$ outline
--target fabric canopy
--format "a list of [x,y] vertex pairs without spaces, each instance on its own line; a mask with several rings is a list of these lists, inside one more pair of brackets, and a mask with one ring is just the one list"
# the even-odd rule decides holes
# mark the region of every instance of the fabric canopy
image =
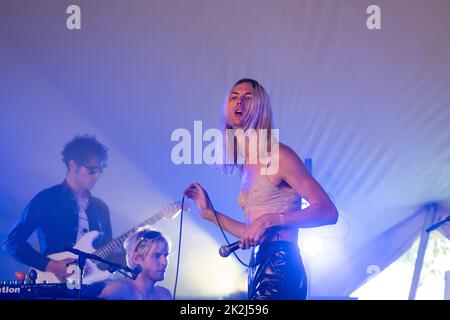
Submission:
[[[180,199],[182,190],[192,181],[198,181],[206,188],[217,209],[241,221],[243,216],[236,202],[240,179],[223,175],[207,164],[175,165],[170,156],[174,144],[170,135],[176,128],[185,128],[193,134],[195,120],[202,121],[203,130],[218,127],[224,98],[232,83],[245,76],[259,81],[271,95],[275,124],[280,131],[280,140],[294,149],[302,159],[312,158],[313,174],[336,204],[341,217],[336,225],[301,231],[300,247],[309,276],[311,297],[347,296],[368,279],[368,266],[375,265],[383,269],[403,253],[421,232],[428,203],[438,203],[443,214],[450,203],[450,40],[450,2],[445,0],[418,1],[312,0],[269,0],[221,1],[199,0],[141,1],[76,1],[81,10],[81,30],[68,30],[66,24],[68,3],[59,1],[4,1],[0,3],[0,210],[1,219],[0,236],[4,237],[27,203],[38,191],[63,180],[66,171],[59,156],[63,145],[77,134],[92,133],[109,147],[110,157],[108,170],[92,192],[107,202],[111,212],[114,235],[118,235],[142,221],[168,203]],[[202,220],[195,209],[186,215],[183,233],[178,295],[212,299],[227,296],[238,290],[245,268],[231,258],[219,258],[216,249],[225,242],[218,228]],[[1,252],[0,279],[12,279],[15,270],[26,269]],[[166,220],[156,225],[172,239],[174,252],[178,251],[178,220]],[[367,7],[376,3],[381,11],[381,30],[367,28]],[[165,282],[169,289],[174,281],[176,260],[173,256]],[[249,252],[240,252],[245,261]]]

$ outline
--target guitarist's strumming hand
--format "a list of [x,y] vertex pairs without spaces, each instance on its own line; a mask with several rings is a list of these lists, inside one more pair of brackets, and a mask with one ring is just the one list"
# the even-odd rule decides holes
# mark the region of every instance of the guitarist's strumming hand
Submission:
[[58,276],[66,278],[71,276],[75,271],[73,271],[70,273],[67,272],[68,267],[71,263],[75,261],[77,259],[70,258],[66,258],[66,259],[58,261],[54,260],[50,260],[47,266],[45,271],[53,273]]

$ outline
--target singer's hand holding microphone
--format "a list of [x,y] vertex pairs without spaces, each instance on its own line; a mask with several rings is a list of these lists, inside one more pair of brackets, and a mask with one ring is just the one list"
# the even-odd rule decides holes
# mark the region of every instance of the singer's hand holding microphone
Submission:
[[247,249],[251,247],[257,246],[259,243],[259,241],[256,241],[252,239],[248,240],[248,244],[246,247],[243,241],[241,240],[236,241],[228,245],[224,245],[220,247],[219,251],[219,255],[223,257],[228,257],[230,254],[239,249]]
[[[228,245],[224,245],[219,248],[219,255],[223,257],[227,257],[232,253],[237,250],[241,248],[242,249],[247,249],[242,246],[242,244],[241,240],[238,240]],[[254,244],[249,247],[251,247],[255,246],[259,243],[253,242],[252,243]]]
[[277,214],[265,214],[256,219],[248,226],[242,235],[240,240],[232,243],[228,245],[224,245],[219,249],[219,253],[222,257],[226,257],[238,249],[247,249],[259,245],[268,228],[275,226],[277,226],[279,215]]
[[263,216],[255,220],[255,222],[250,225],[244,232],[241,239],[228,245],[224,245],[220,247],[219,252],[220,256],[225,257],[229,256],[232,253],[238,249],[248,249],[255,246],[259,245],[262,237],[266,231],[268,225],[264,221],[264,216]]

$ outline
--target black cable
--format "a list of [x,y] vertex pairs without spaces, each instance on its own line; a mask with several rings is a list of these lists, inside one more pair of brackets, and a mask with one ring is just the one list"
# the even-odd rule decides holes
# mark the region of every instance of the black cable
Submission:
[[[251,264],[247,264],[242,261],[237,255],[235,251],[232,252],[232,253],[239,262],[246,267],[247,267],[251,268],[256,266],[261,263],[262,259],[259,260],[261,261],[255,261],[255,263]],[[228,245],[230,245],[230,243],[222,227],[217,214],[215,210],[213,210],[216,220],[221,231]]]
[[177,299],[176,298],[176,292],[178,279],[180,259],[181,249],[182,230],[183,218],[184,204],[185,196],[182,197],[181,205],[180,222],[179,239],[178,246],[177,263],[175,279],[173,294],[173,300]]

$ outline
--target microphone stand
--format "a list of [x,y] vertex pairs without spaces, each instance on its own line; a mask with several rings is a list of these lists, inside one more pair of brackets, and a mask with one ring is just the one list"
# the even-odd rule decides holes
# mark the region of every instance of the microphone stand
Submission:
[[426,229],[426,233],[427,231],[428,233],[439,227],[443,224],[450,221],[450,214],[448,217],[443,220],[433,225]]
[[78,262],[78,266],[80,271],[79,280],[79,286],[77,294],[77,299],[80,300],[83,286],[83,282],[84,267],[86,263],[86,257],[82,255],[79,255]]
[[[135,280],[137,276],[134,271],[127,267],[119,264],[108,261],[96,255],[92,254],[70,247],[66,247],[65,250],[70,252],[78,256],[77,262],[80,272],[79,283],[80,285],[78,291],[78,299],[82,298],[81,297],[81,293],[83,285],[82,278],[83,280],[84,269],[87,259],[100,262],[105,264],[109,266],[107,270],[111,273],[117,271],[120,273],[133,280]],[[125,272],[129,273],[133,276],[131,276]]]

